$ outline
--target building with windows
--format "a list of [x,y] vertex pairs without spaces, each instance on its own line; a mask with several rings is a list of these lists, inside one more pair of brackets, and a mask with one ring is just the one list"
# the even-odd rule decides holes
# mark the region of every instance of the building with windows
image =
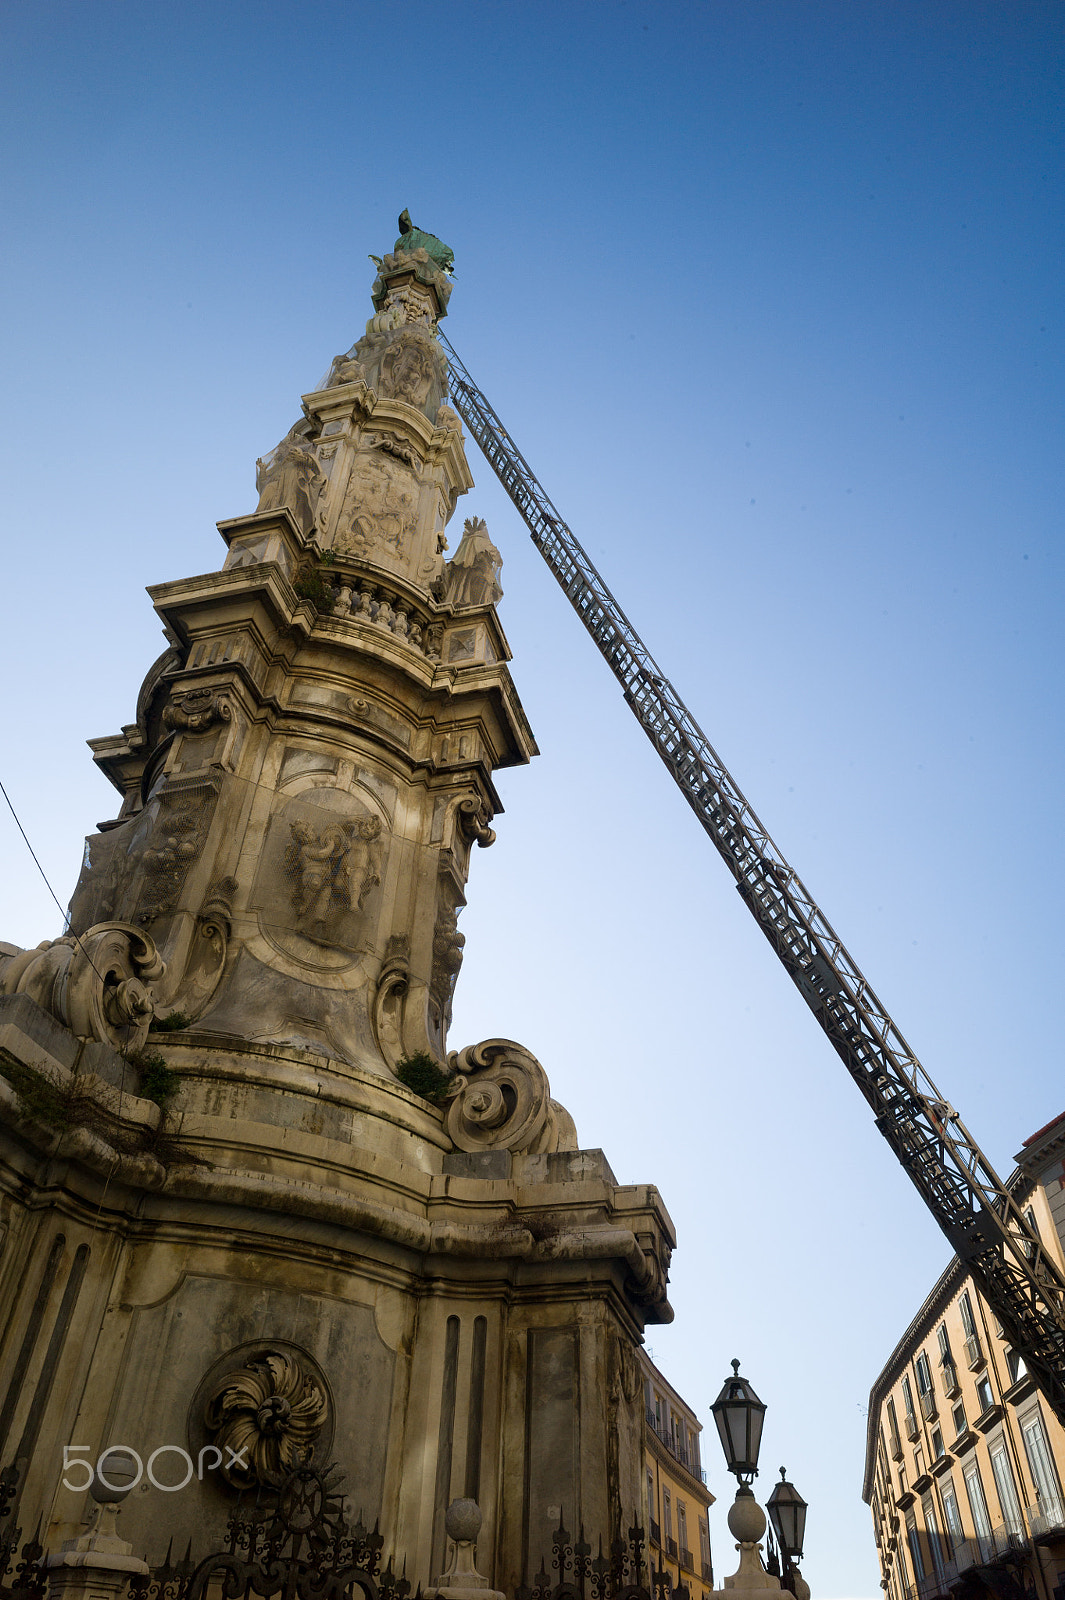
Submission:
[[[1000,1600],[1020,1600],[1024,1594],[1051,1600],[1065,1597],[1065,1431],[1045,1402],[962,1263],[954,1257],[889,1357],[871,1392],[863,1496],[871,1508],[883,1587],[892,1600],[976,1599],[988,1593]],[[1025,1142],[1009,1185],[1028,1220],[1060,1261],[1065,1223],[1065,1113]]]
[[644,1347],[638,1354],[643,1371],[646,1414],[645,1471],[646,1517],[651,1565],[667,1574],[672,1588],[686,1586],[693,1600],[706,1600],[714,1584],[707,1512],[715,1498],[706,1485],[706,1475],[700,1460],[701,1425],[694,1411],[677,1393],[654,1364]]

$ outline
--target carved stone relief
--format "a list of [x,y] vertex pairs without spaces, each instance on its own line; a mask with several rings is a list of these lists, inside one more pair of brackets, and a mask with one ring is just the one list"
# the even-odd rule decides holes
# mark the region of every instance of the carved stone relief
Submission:
[[326,785],[312,787],[283,801],[271,818],[251,900],[263,933],[275,948],[309,966],[334,968],[350,964],[354,952],[369,948],[387,846],[386,827],[380,816],[346,790]]
[[[189,869],[198,858],[205,844],[217,795],[217,778],[186,785],[179,780],[163,789],[156,798],[158,808],[154,825],[139,856],[129,862],[134,878],[135,922],[145,924],[174,910]],[[138,866],[142,882],[138,888],[135,881]]]
[[412,541],[416,527],[417,481],[409,467],[394,458],[377,451],[357,457],[346,488],[335,541],[336,547],[340,552],[363,556],[381,547],[397,554]]
[[495,842],[496,834],[489,824],[490,813],[484,801],[477,797],[471,796],[460,801],[456,809],[458,824],[463,837],[470,843],[475,842],[482,848],[491,846]]
[[497,579],[503,562],[501,555],[490,539],[484,519],[474,518],[465,520],[463,536],[455,555],[447,567],[446,598],[456,607],[492,605],[498,603],[504,593]]
[[205,731],[216,723],[229,721],[232,717],[232,708],[225,698],[210,688],[194,688],[176,696],[164,710],[162,719],[164,727],[170,730],[197,733]]
[[23,993],[80,1037],[100,1040],[118,1050],[143,1049],[154,1010],[153,985],[164,977],[166,968],[152,940],[140,930],[119,922],[96,925],[78,938],[65,937],[30,950],[0,957],[0,994]]
[[445,1128],[457,1148],[468,1152],[491,1149],[538,1153],[578,1149],[575,1130],[569,1114],[551,1098],[547,1076],[537,1059],[521,1045],[507,1039],[491,1039],[448,1056],[449,1063],[457,1074],[447,1109]]
[[277,1488],[290,1472],[311,1462],[328,1416],[328,1402],[322,1386],[296,1355],[269,1347],[250,1356],[242,1367],[225,1375],[209,1392],[202,1415],[211,1441],[223,1452],[222,1475],[235,1489]]
[[309,536],[317,526],[319,503],[326,484],[326,480],[312,445],[306,435],[308,424],[301,421],[270,454],[257,462],[256,486],[259,491],[258,511],[275,510],[283,506],[288,508],[304,535]]
[[387,398],[399,399],[419,408],[425,407],[436,372],[428,337],[414,328],[399,334],[391,340],[381,359],[379,381],[380,391]]
[[451,1001],[463,958],[465,936],[457,930],[458,908],[445,902],[441,907],[434,932],[432,969],[430,991],[446,1021],[450,1019]]
[[373,817],[352,821],[340,821],[317,827],[301,820],[289,823],[291,840],[286,853],[286,864],[292,884],[291,895],[297,930],[316,942],[331,943],[331,933],[348,913],[360,910],[369,890],[380,882],[375,844],[381,832],[380,818]]

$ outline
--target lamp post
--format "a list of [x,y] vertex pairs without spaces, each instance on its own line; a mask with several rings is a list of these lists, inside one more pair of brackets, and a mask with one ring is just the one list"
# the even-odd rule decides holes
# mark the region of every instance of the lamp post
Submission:
[[787,1481],[785,1467],[780,1467],[781,1481],[776,1484],[767,1502],[767,1509],[781,1559],[781,1585],[798,1596],[801,1588],[806,1588],[796,1564],[802,1557],[807,1505],[791,1483]]
[[711,1408],[729,1471],[739,1480],[735,1500],[728,1514],[728,1526],[739,1545],[740,1563],[736,1573],[722,1580],[724,1590],[769,1593],[788,1587],[798,1600],[809,1600],[809,1588],[792,1563],[801,1555],[807,1505],[786,1480],[777,1485],[769,1502],[777,1542],[786,1560],[783,1580],[765,1567],[759,1554],[766,1529],[766,1516],[755,1500],[750,1484],[758,1471],[758,1457],[766,1407],[747,1380],[739,1374],[739,1360],[732,1361],[733,1375],[727,1379]]

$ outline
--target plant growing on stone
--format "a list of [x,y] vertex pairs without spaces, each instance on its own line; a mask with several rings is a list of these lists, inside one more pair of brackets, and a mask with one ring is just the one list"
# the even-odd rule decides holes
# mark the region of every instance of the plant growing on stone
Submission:
[[452,1075],[440,1067],[427,1052],[417,1052],[399,1061],[396,1070],[396,1076],[400,1082],[414,1093],[437,1105],[446,1099],[452,1084]]
[[138,1073],[140,1094],[144,1098],[153,1100],[164,1112],[180,1087],[180,1077],[168,1066],[163,1055],[140,1052],[126,1057]]
[[164,1016],[155,1016],[151,1023],[151,1032],[171,1032],[183,1030],[191,1026],[192,1019],[184,1012],[177,1009]]

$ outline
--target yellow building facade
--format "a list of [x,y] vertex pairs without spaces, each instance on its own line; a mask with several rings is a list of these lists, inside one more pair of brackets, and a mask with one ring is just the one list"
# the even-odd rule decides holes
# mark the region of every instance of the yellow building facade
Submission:
[[638,1353],[644,1376],[645,1416],[644,1512],[652,1567],[668,1575],[672,1590],[684,1585],[694,1600],[707,1600],[714,1583],[707,1511],[715,1498],[708,1489],[700,1454],[701,1425],[693,1409],[684,1401],[656,1367],[644,1348]]
[[[943,1273],[894,1350],[871,1391],[863,1496],[872,1511],[883,1588],[891,1600],[977,1600],[988,1594],[999,1600],[1061,1600],[1065,1592],[1065,1432],[1007,1341],[995,1316],[957,1257]],[[1065,1221],[1065,1113],[1025,1143],[1010,1189],[1044,1242],[1062,1261],[1062,1226]]]

